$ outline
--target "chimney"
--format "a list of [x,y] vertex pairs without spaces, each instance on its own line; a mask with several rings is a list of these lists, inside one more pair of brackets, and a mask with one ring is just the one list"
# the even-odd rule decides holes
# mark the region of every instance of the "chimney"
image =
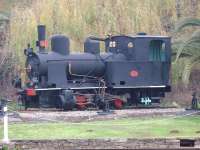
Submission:
[[47,47],[48,44],[46,38],[46,26],[44,25],[39,25],[37,26],[38,36],[38,41],[36,42],[36,46],[40,47],[39,48],[39,52],[44,52],[46,47]]

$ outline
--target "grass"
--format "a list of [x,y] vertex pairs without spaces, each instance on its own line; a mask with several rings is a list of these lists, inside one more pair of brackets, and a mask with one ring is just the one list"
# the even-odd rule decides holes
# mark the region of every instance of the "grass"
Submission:
[[[161,118],[141,119],[131,118],[115,120],[103,121],[86,122],[78,123],[65,123],[61,122],[57,123],[42,123],[30,124],[26,123],[10,124],[9,127],[9,135],[10,139],[60,139],[69,138],[73,139],[80,138],[136,138],[160,138],[185,137],[189,138],[196,137],[200,137],[200,116],[189,116],[191,117],[175,118],[176,119],[170,118]],[[0,131],[4,131],[2,125],[0,125]],[[1,139],[4,133],[0,132],[0,137]]]

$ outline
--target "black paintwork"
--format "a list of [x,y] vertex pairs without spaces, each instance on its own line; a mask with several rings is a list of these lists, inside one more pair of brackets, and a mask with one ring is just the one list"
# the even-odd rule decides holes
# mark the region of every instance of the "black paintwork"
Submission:
[[[169,91],[170,87],[169,76],[171,61],[171,48],[170,37],[160,36],[140,35],[132,36],[124,35],[110,36],[104,39],[92,38],[91,37],[87,38],[84,44],[84,53],[78,54],[70,54],[69,46],[70,44],[69,39],[63,35],[57,35],[52,37],[51,42],[51,50],[50,52],[38,50],[39,52],[27,54],[27,58],[26,67],[32,68],[27,73],[32,83],[30,86],[36,89],[47,89],[48,100],[54,95],[48,89],[55,88],[60,88],[55,90],[54,91],[56,96],[62,95],[63,90],[75,90],[71,92],[80,91],[84,88],[88,90],[102,87],[100,82],[104,79],[107,93],[118,95],[128,93],[131,95],[132,99],[139,99],[146,96],[153,98],[154,97],[163,97],[165,92]],[[106,53],[100,53],[100,48],[99,41],[104,41],[105,43]],[[38,91],[38,96],[45,95],[43,91]],[[40,35],[39,40],[44,40],[46,36]],[[45,33],[43,26],[39,34]],[[55,103],[51,104],[55,106]]]

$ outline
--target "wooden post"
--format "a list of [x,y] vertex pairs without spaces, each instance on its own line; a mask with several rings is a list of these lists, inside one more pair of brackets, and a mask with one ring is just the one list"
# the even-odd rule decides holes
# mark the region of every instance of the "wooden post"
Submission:
[[6,103],[3,107],[4,119],[4,134],[3,143],[9,144],[7,143],[9,143],[8,132],[8,118],[7,109],[7,105]]

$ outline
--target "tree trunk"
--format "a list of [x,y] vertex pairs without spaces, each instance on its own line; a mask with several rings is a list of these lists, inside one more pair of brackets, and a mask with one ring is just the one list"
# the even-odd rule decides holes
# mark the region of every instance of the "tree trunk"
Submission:
[[190,0],[190,14],[192,17],[196,17],[198,10],[198,0]]
[[175,5],[176,9],[176,14],[178,19],[182,16],[181,11],[181,0],[176,0],[175,3],[176,7]]

